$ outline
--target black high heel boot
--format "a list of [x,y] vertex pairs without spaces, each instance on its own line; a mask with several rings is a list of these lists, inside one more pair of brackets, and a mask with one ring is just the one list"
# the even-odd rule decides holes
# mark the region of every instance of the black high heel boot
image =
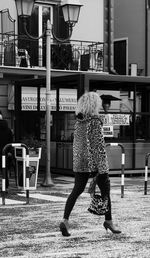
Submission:
[[106,232],[108,228],[112,233],[116,234],[120,234],[122,232],[119,230],[114,228],[112,221],[108,222],[109,221],[105,221],[103,224],[103,225],[106,230]]
[[59,227],[61,232],[63,236],[67,236],[67,237],[71,235],[68,231],[67,227],[64,222],[61,222]]

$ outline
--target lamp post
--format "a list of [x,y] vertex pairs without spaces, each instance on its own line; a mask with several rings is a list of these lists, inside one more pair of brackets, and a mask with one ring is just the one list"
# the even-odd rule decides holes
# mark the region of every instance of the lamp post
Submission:
[[27,24],[27,19],[31,16],[35,0],[15,0],[16,4],[16,7],[18,15],[22,19],[24,26],[24,30],[27,36],[32,39],[36,40],[42,37],[46,34],[46,172],[44,181],[42,185],[43,186],[52,186],[53,184],[53,180],[52,182],[50,167],[51,167],[50,156],[50,134],[51,136],[50,129],[50,116],[51,112],[50,103],[51,80],[51,35],[54,35],[53,36],[57,41],[62,42],[68,41],[72,34],[72,29],[78,21],[81,6],[82,6],[79,1],[80,0],[64,0],[62,4],[61,5],[64,17],[65,22],[69,25],[69,36],[68,38],[63,40],[58,38],[54,34],[52,25],[50,21],[48,19],[46,29],[40,37],[34,37],[28,33],[26,26]]

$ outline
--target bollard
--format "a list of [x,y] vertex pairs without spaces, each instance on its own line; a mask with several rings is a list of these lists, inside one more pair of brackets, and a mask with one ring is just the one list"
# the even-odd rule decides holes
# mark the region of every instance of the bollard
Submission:
[[6,159],[5,155],[2,155],[2,205],[5,205],[5,201],[6,189],[6,175],[5,171],[6,163]]
[[110,143],[105,145],[107,146],[105,147],[110,146],[117,146],[121,147],[122,154],[121,159],[121,198],[125,197],[124,196],[124,174],[125,160],[125,151],[123,145],[119,143]]
[[148,161],[150,154],[150,153],[147,153],[145,157],[145,176],[144,189],[144,195],[147,195],[147,188],[148,174]]
[[2,151],[2,205],[5,205],[6,189],[6,155],[5,155],[7,150],[10,146],[13,147],[24,147],[26,150],[27,161],[26,166],[26,186],[27,184],[26,196],[27,200],[26,203],[29,204],[29,176],[30,178],[29,169],[29,151],[28,147],[24,144],[20,143],[12,143],[5,145]]
[[30,177],[29,166],[29,149],[28,152],[26,156],[26,192],[27,204],[29,204],[29,181]]

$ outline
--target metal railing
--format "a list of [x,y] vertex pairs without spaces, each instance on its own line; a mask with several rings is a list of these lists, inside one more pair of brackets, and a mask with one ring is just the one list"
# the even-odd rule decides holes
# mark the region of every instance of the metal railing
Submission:
[[21,147],[25,148],[26,152],[26,160],[27,158],[26,163],[26,199],[27,199],[26,203],[29,204],[29,180],[30,176],[29,169],[29,150],[27,146],[25,144],[21,143],[11,143],[6,145],[5,145],[2,151],[2,204],[5,205],[6,189],[6,172],[7,174],[6,167],[6,154],[8,150],[8,149],[10,146],[13,147]]
[[[71,40],[66,43],[59,43],[52,41],[51,48],[51,69],[65,70],[86,71],[94,71],[98,72],[100,71],[104,71],[104,43],[87,41],[79,41]],[[0,34],[0,66],[5,66],[26,67],[30,68],[35,67],[46,67],[46,47],[45,38],[36,41],[34,41],[25,37],[18,36],[12,37],[9,35]]]

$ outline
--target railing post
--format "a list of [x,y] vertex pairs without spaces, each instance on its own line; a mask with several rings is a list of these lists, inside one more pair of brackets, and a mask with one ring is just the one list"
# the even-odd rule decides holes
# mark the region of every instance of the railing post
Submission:
[[145,157],[145,176],[144,189],[144,195],[147,195],[147,188],[148,174],[148,161],[150,154],[150,153],[147,153]]
[[29,166],[29,150],[27,147],[26,152],[27,150],[26,155],[26,197],[27,201],[26,204],[29,204],[29,181],[30,177]]
[[125,161],[125,151],[123,145],[119,143],[110,143],[105,145],[107,146],[105,147],[110,146],[117,146],[121,147],[122,154],[121,161],[121,198],[125,197],[124,196],[124,175]]
[[2,205],[5,205],[5,201],[6,189],[6,159],[5,152],[4,154],[2,150]]

